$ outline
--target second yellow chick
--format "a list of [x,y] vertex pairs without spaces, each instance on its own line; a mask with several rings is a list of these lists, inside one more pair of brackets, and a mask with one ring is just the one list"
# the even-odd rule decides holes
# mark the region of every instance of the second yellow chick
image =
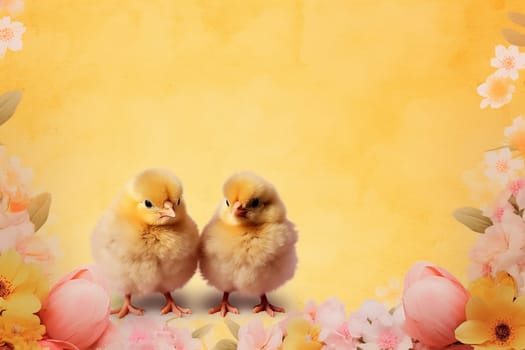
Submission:
[[220,312],[223,317],[229,312],[238,313],[237,309],[228,303],[229,293],[237,291],[244,295],[261,297],[261,302],[253,308],[254,312],[266,311],[271,317],[276,312],[285,312],[282,308],[270,304],[265,294],[276,289],[294,276],[297,263],[296,250],[297,233],[292,223],[287,220],[285,207],[273,185],[258,175],[248,172],[242,172],[232,176],[224,183],[223,190],[225,198],[215,215],[204,229],[201,237],[200,260],[200,270],[207,283],[224,292],[222,301],[218,306],[208,311],[212,313]]

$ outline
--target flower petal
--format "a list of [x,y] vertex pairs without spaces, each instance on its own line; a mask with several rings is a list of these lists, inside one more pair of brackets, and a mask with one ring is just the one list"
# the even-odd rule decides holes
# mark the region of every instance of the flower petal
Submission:
[[507,49],[502,45],[497,45],[495,48],[495,53],[497,57],[501,57],[505,55],[507,53]]
[[0,256],[0,275],[3,275],[7,280],[13,281],[18,271],[21,266],[22,262],[21,258],[19,254],[13,250],[10,250]]
[[491,336],[489,328],[485,322],[474,320],[468,320],[461,324],[455,331],[456,338],[460,341],[467,344],[481,344],[489,340]]
[[519,327],[518,329],[517,327],[515,334],[515,338],[511,341],[510,345],[511,345],[513,349],[525,349],[525,327]]
[[477,90],[478,94],[482,96],[483,97],[487,97],[488,93],[488,83],[484,83],[479,86],[478,86]]
[[472,297],[468,302],[466,306],[466,311],[467,319],[472,320],[487,320],[490,316],[491,311],[489,306],[479,297]]
[[31,315],[39,311],[41,306],[40,302],[36,296],[32,294],[14,294],[7,300],[0,298],[0,308],[6,309],[6,313],[16,314],[22,316]]
[[12,50],[13,51],[19,51],[23,48],[23,44],[21,39],[17,38],[9,41],[8,46],[8,48]]

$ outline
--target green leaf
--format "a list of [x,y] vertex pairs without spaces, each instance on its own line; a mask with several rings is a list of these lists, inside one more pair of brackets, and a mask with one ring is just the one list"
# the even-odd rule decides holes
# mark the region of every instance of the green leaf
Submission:
[[30,219],[33,223],[35,227],[35,232],[43,226],[46,221],[48,217],[51,203],[51,194],[46,192],[38,195],[31,200],[28,206],[27,210],[29,214]]
[[506,28],[502,29],[502,33],[505,39],[510,43],[514,45],[521,46],[525,46],[525,35],[522,34],[512,29]]
[[517,203],[516,199],[514,195],[511,195],[508,201],[513,207],[515,213],[519,215],[520,215],[519,212],[520,211],[519,206]]
[[1,95],[0,96],[0,125],[4,124],[14,113],[22,97],[22,91],[10,91]]
[[195,338],[201,339],[203,337],[213,328],[213,326],[212,324],[208,324],[204,326],[199,328],[192,333],[192,337]]
[[465,208],[461,208],[454,211],[453,215],[458,221],[462,223],[473,231],[480,233],[484,233],[486,228],[493,224],[490,218],[483,216],[482,211],[476,208],[466,207]]
[[236,350],[237,348],[237,343],[232,340],[227,339],[223,339],[218,342],[213,349],[214,350]]
[[513,22],[521,26],[525,27],[525,15],[521,13],[513,12],[512,12],[508,14],[508,16],[511,20]]
[[498,150],[502,149],[507,148],[511,151],[513,151],[517,150],[512,147],[508,145],[503,145],[498,147],[496,147],[488,150],[485,152],[489,152]]
[[238,340],[238,334],[240,327],[240,325],[228,318],[227,317],[224,321],[232,335]]

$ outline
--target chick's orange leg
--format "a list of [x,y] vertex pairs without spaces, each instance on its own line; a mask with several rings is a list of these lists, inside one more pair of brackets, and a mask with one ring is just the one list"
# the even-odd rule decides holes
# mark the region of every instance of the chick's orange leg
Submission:
[[278,312],[283,313],[285,312],[285,309],[280,307],[275,306],[269,303],[269,302],[265,294],[264,293],[261,297],[261,303],[257,305],[253,308],[253,312],[255,313],[259,313],[260,312],[265,311],[272,317],[274,316],[274,312]]
[[162,309],[161,310],[161,315],[168,314],[166,313],[172,312],[178,315],[178,317],[182,317],[183,314],[190,314],[192,313],[190,309],[184,308],[181,307],[176,304],[171,295],[171,293],[167,292],[162,295],[164,295],[166,299],[166,303]]
[[209,309],[208,313],[210,314],[214,314],[218,312],[220,312],[221,316],[224,317],[226,316],[228,312],[230,312],[234,314],[238,314],[239,313],[238,309],[234,307],[228,302],[229,294],[228,292],[224,292],[223,297],[221,303],[217,306],[213,308]]
[[118,313],[119,318],[123,318],[124,317],[129,313],[140,316],[144,313],[144,309],[140,308],[137,308],[131,304],[131,294],[127,294],[126,293],[124,302],[121,308],[119,310],[119,308],[111,310],[111,314],[116,314]]

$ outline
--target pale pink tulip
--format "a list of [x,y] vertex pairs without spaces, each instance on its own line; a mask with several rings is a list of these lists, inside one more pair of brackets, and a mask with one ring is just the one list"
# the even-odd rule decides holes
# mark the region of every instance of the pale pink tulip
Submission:
[[98,283],[100,277],[90,266],[76,270],[65,276],[53,287],[44,303],[40,312],[40,317],[46,328],[48,336],[53,339],[65,341],[75,344],[80,350],[89,348],[98,341],[110,325],[109,315],[110,311],[110,297],[107,289]]
[[454,276],[445,270],[430,263],[422,261],[415,263],[406,275],[403,296],[403,304],[406,318],[405,329],[408,334],[425,345],[431,347],[443,347],[456,342],[454,330],[466,319],[465,306],[469,298],[469,293]]

